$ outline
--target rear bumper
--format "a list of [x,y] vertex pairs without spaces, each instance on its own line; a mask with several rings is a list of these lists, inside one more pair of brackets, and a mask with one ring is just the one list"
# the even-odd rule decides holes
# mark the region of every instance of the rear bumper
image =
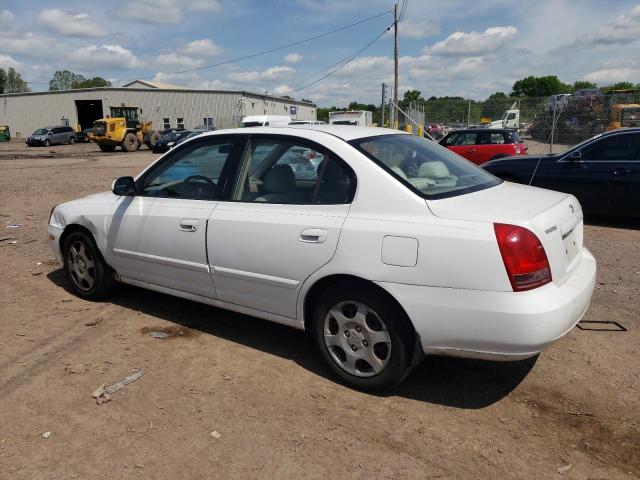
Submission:
[[474,358],[505,360],[516,360],[530,357],[537,354],[570,331],[582,317],[589,306],[596,279],[596,260],[586,248],[581,253],[580,264],[565,283],[559,287],[552,283],[528,292],[496,292],[419,286],[379,282],[379,284],[393,295],[403,305],[419,336],[425,354],[441,354]]

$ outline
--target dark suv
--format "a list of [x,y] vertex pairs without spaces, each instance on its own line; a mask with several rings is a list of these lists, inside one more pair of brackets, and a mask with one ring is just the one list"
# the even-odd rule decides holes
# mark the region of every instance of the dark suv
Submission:
[[30,146],[35,146],[39,145],[48,146],[56,144],[72,144],[76,142],[76,133],[73,128],[66,126],[56,126],[52,127],[47,127],[38,129],[30,136],[26,140],[26,144]]

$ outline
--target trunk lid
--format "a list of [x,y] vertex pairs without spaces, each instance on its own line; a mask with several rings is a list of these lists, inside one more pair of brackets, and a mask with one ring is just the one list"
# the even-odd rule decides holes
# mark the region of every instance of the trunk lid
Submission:
[[427,201],[429,208],[435,215],[443,218],[519,225],[532,231],[539,239],[544,247],[550,265],[553,282],[557,285],[564,284],[578,264],[583,244],[583,218],[582,209],[576,198],[569,194],[511,183],[504,182],[497,186],[476,192],[449,198]]

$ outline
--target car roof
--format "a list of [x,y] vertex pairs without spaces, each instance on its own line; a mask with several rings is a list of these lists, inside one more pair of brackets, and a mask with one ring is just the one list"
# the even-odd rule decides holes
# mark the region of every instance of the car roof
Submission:
[[403,131],[385,128],[344,125],[289,125],[281,127],[263,127],[259,126],[255,127],[220,130],[210,133],[213,134],[219,134],[240,133],[247,134],[264,133],[285,135],[307,130],[311,130],[325,133],[346,141],[370,137],[386,135],[411,135]]

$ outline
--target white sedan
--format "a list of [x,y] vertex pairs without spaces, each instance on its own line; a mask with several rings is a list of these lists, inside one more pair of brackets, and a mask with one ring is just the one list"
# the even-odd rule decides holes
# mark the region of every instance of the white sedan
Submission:
[[86,299],[104,298],[119,281],[308,330],[314,337],[320,353],[339,379],[357,388],[386,387],[398,383],[427,353],[514,361],[536,355],[575,326],[589,306],[596,275],[596,260],[583,245],[582,209],[572,195],[504,182],[433,142],[394,130],[348,126],[315,126],[225,130],[203,134],[168,152],[136,177],[118,177],[111,190],[59,205],[52,210],[48,228],[50,244],[76,294]]

